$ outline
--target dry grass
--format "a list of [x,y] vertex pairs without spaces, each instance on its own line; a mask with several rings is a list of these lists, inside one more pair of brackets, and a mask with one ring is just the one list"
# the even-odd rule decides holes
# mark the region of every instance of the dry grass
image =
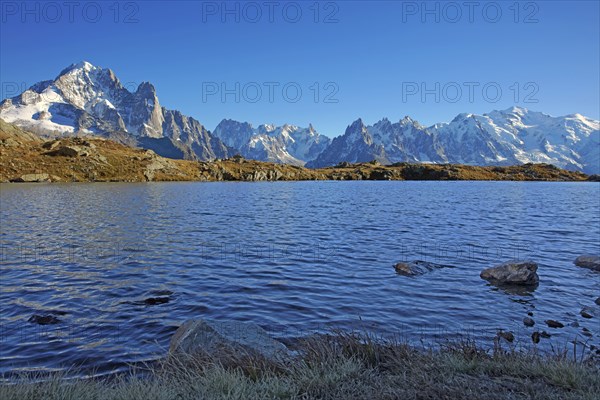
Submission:
[[371,336],[337,333],[333,335],[304,338],[296,345],[299,356],[285,361],[275,362],[248,355],[220,354],[218,360],[207,357],[170,357],[142,374],[121,375],[107,379],[65,380],[61,374],[37,383],[34,376],[25,376],[14,384],[0,386],[0,398],[19,400],[48,399],[256,399],[559,399],[597,399],[600,392],[600,372],[597,365],[589,359],[568,360],[563,354],[541,355],[504,350],[498,346],[487,352],[468,341],[449,344],[438,349],[417,349],[406,344],[375,339]]

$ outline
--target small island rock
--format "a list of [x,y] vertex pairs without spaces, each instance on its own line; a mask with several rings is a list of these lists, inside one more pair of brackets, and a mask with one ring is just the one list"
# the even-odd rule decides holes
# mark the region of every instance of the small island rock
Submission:
[[537,273],[538,266],[537,263],[530,261],[510,261],[494,267],[486,269],[480,273],[480,277],[496,285],[526,285],[530,286],[538,284],[539,280]]

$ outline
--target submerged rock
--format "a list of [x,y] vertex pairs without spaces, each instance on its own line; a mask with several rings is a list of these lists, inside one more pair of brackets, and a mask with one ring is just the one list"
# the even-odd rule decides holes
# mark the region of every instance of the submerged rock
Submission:
[[537,344],[538,343],[540,342],[540,333],[536,331],[534,332],[533,332],[531,336],[533,343]]
[[553,320],[546,320],[545,323],[551,328],[563,328],[564,326],[565,325],[557,321]]
[[587,337],[593,337],[593,335],[589,330],[588,328],[584,327],[582,329],[582,334]]
[[599,297],[595,300],[595,304],[600,305],[600,297]]
[[35,314],[29,318],[27,322],[36,323],[42,325],[56,324],[62,321],[55,316],[50,314],[45,315],[41,315]]
[[581,255],[575,259],[574,264],[580,267],[588,268],[593,270],[596,271],[600,271],[600,256],[594,255]]
[[452,266],[439,264],[418,260],[413,261],[405,262],[400,262],[394,265],[395,270],[398,274],[408,276],[412,276],[421,275],[436,269],[447,268]]
[[481,278],[486,280],[495,285],[522,285],[533,286],[538,284],[539,280],[537,273],[538,266],[537,263],[530,261],[509,261],[497,266],[483,270],[480,275]]
[[151,305],[164,304],[169,302],[171,298],[167,297],[149,297],[151,298],[147,298],[142,302],[147,305]]
[[217,358],[224,355],[234,353],[258,355],[270,360],[277,361],[290,355],[288,348],[282,343],[270,337],[266,331],[256,324],[246,322],[228,321],[189,320],[179,327],[171,339],[169,349],[169,353],[183,353],[192,355],[197,353],[204,354]]
[[531,327],[535,325],[535,321],[531,318],[529,317],[525,317],[523,320],[524,325],[528,327]]
[[585,307],[580,311],[580,315],[584,318],[590,319],[594,317],[594,310],[589,307]]

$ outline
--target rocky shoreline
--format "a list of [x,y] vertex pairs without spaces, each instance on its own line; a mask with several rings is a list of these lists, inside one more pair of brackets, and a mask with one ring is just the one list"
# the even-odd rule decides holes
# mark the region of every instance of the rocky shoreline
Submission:
[[209,162],[192,161],[164,158],[149,150],[130,147],[113,141],[97,137],[75,137],[47,140],[0,120],[0,182],[139,182],[162,181],[244,181],[248,182],[263,181],[346,180],[482,180],[505,181],[600,181],[600,176],[565,170],[546,164],[526,164],[517,166],[487,167],[443,164],[421,164],[399,163],[384,166],[375,161],[366,163],[341,163],[334,167],[311,169],[297,166],[247,160],[240,156]]

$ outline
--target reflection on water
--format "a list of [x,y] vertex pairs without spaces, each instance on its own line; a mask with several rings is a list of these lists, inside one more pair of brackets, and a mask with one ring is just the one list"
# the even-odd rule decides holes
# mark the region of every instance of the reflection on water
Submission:
[[[546,319],[560,320],[567,326],[551,331],[552,339],[566,343],[587,328],[598,345],[598,318],[586,319],[579,316],[582,307],[592,307],[600,292],[600,274],[572,265],[574,258],[583,253],[600,254],[600,184],[591,183],[455,182],[284,182],[278,183],[193,183],[0,185],[0,281],[0,373],[38,368],[49,370],[75,366],[94,368],[100,373],[163,355],[174,330],[184,320],[194,318],[253,321],[277,336],[291,337],[332,327],[367,330],[418,340],[433,340],[452,334],[470,332],[481,338],[493,337],[497,329],[512,330],[519,340],[528,341],[534,329],[523,326],[522,319],[530,312],[540,327]],[[498,289],[479,278],[480,270],[506,260],[531,258],[539,263],[540,285],[534,290]],[[393,264],[417,259],[455,267],[436,269],[415,278],[396,275]]]

